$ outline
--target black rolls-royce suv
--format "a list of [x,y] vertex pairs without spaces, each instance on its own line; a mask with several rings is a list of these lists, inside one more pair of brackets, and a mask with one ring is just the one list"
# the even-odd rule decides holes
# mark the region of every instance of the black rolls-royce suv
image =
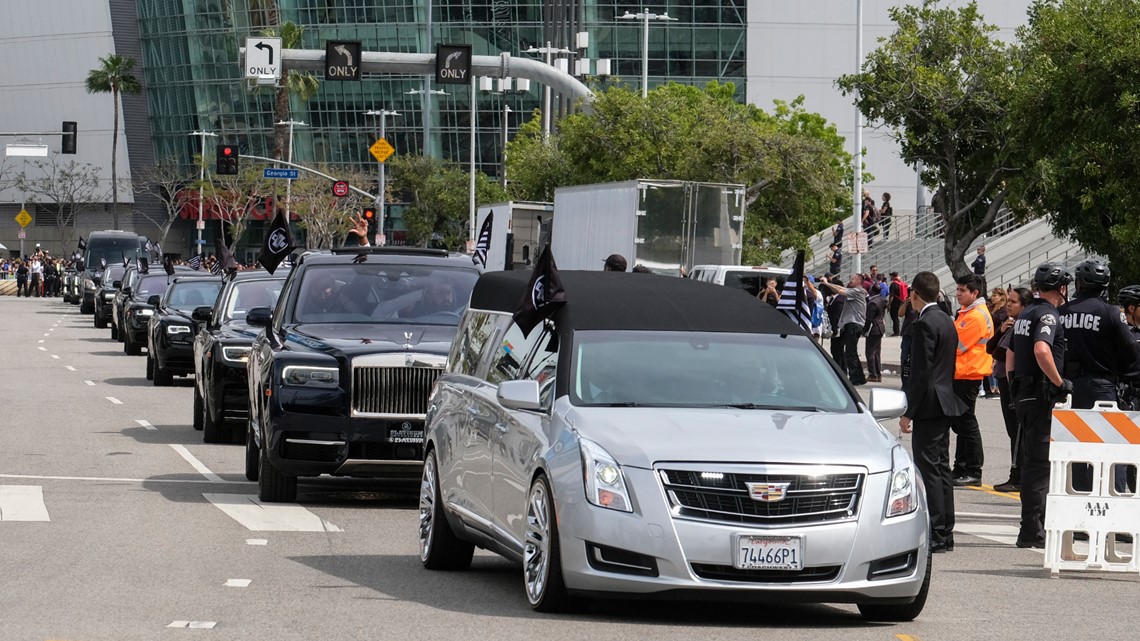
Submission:
[[246,451],[246,476],[258,482],[260,500],[286,502],[296,500],[298,477],[314,477],[323,474],[358,477],[417,478],[422,468],[424,422],[429,394],[444,365],[461,316],[479,273],[468,256],[449,256],[445,251],[404,248],[377,248],[359,253],[356,249],[328,254],[306,254],[293,269],[274,310],[251,308],[246,323],[266,328],[253,342],[248,364],[249,416]]
[[199,323],[191,317],[195,308],[214,304],[221,288],[221,279],[206,272],[179,275],[175,277],[161,296],[152,296],[149,302],[154,305],[154,311],[148,323],[147,377],[153,380],[154,386],[170,386],[174,375],[182,376],[194,373],[193,344]]

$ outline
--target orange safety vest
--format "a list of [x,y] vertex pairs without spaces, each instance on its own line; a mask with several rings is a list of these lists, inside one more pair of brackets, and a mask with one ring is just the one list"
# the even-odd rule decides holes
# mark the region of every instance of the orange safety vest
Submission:
[[993,320],[983,298],[979,298],[973,305],[960,311],[955,320],[955,326],[958,336],[955,371],[955,380],[980,380],[992,374],[993,368],[993,358],[986,350],[986,343],[994,334]]

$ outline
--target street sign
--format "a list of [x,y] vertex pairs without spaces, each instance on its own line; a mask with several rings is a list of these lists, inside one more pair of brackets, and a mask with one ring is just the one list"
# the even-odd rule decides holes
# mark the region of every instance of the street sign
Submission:
[[299,176],[299,171],[296,169],[285,169],[265,168],[263,174],[263,178],[274,179],[297,179]]
[[18,233],[18,239],[22,240],[26,239],[26,234],[27,234],[25,230],[21,229]]
[[199,230],[204,230],[205,228],[205,221],[203,220],[200,220],[196,221],[196,229]]
[[207,241],[203,239],[200,239],[193,241],[195,244],[199,244],[203,245],[207,244]]
[[436,50],[436,70],[435,79],[437,83],[446,84],[468,84],[470,80],[470,71],[472,56],[472,45],[449,45],[439,44]]
[[15,218],[22,228],[25,227],[33,221],[32,217],[26,210],[22,209]]
[[379,138],[369,149],[370,153],[381,163],[385,162],[388,157],[395,151],[391,144],[384,138]]
[[267,76],[271,76],[276,79],[280,79],[282,74],[282,66],[280,58],[282,49],[282,40],[278,38],[246,38],[244,76],[248,79],[256,79]]
[[327,41],[325,59],[325,81],[359,81],[361,77],[361,41]]
[[338,197],[343,197],[348,195],[350,190],[349,185],[346,181],[337,181],[333,183],[332,190],[333,194]]
[[866,232],[850,232],[845,235],[845,252],[849,254],[863,254],[868,252],[868,240]]

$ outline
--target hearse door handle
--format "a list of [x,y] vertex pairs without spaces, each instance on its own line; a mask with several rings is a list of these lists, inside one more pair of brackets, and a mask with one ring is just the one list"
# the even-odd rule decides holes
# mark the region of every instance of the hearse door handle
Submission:
[[502,434],[506,434],[509,430],[509,428],[506,424],[502,423],[497,423],[493,426],[498,432]]

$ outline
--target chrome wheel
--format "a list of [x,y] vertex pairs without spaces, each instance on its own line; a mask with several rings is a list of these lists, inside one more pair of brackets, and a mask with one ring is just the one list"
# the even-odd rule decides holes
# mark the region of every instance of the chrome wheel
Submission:
[[419,537],[421,562],[427,562],[434,536],[435,520],[436,477],[434,456],[428,456],[425,461],[421,483],[421,488],[419,508]]
[[543,599],[549,577],[551,544],[550,503],[546,484],[540,481],[533,484],[528,499],[526,517],[526,528],[524,544],[524,577],[528,600],[532,605],[538,603]]

